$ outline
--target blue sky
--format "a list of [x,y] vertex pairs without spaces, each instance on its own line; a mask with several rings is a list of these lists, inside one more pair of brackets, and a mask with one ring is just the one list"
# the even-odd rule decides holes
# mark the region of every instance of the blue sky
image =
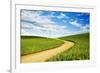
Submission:
[[52,11],[45,11],[29,10],[21,10],[21,35],[26,35],[37,36],[41,36],[53,38],[58,37],[67,36],[77,34],[89,32],[90,16],[90,14],[89,13],[79,12],[62,12],[58,11],[60,12]]

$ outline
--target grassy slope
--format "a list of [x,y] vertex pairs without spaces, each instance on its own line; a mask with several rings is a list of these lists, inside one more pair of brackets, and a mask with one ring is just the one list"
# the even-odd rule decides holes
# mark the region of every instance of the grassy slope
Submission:
[[37,52],[49,49],[60,46],[60,45],[64,43],[63,41],[54,39],[41,37],[29,36],[21,36],[21,55],[24,55]]
[[48,60],[51,61],[59,61],[72,60],[84,60],[89,59],[89,33],[85,33],[85,34],[71,35],[73,36],[63,37],[59,39],[71,41],[75,43],[75,45],[73,47],[66,51],[61,53],[62,54],[59,54],[56,56]]

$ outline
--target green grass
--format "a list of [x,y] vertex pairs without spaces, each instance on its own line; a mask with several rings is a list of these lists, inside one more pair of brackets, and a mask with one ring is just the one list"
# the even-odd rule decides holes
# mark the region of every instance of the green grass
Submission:
[[63,61],[70,60],[68,61],[73,60],[89,60],[90,57],[89,52],[89,33],[84,33],[86,34],[81,34],[69,36],[60,38],[60,39],[73,42],[76,44],[68,50],[61,53],[55,56],[48,60],[49,61]]
[[64,42],[60,40],[49,38],[42,37],[28,36],[21,36],[21,55],[27,55],[25,54],[35,53],[40,51],[44,51],[45,50],[54,48],[62,45]]

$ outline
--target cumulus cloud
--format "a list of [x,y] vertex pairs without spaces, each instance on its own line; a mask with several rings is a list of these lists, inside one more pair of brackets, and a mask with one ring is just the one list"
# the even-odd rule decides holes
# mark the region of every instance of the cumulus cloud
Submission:
[[81,27],[81,31],[84,32],[88,32],[89,30],[89,25],[88,24],[86,25]]
[[63,19],[64,18],[68,19],[69,17],[63,13],[59,13],[61,14],[56,17],[59,19]]
[[76,27],[82,27],[80,23],[76,22],[78,21],[76,20],[72,21],[69,23]]
[[[48,15],[46,16],[42,15],[42,11],[32,11],[28,10],[30,11],[26,10],[22,10],[21,15],[21,26],[22,32],[21,30],[22,35],[26,35],[24,34],[29,35],[35,35],[40,36],[55,37],[62,36],[66,34],[67,30],[66,31],[66,26],[62,26],[58,25],[50,19],[54,16],[52,15]],[[62,16],[64,16],[63,14]]]
[[56,17],[60,19],[61,19],[65,17],[66,17],[66,15],[62,13],[61,12],[59,16]]
[[[56,37],[67,36],[67,35],[76,34],[82,32],[88,32],[89,30],[89,26],[87,22],[86,26],[84,23],[84,27],[81,23],[77,22],[82,19],[76,17],[75,18],[76,14],[72,15],[73,14],[69,14],[67,17],[67,13],[61,12],[47,12],[43,11],[27,10],[21,10],[21,35],[28,35],[39,36],[50,37],[54,37],[52,38]],[[83,16],[85,15],[81,13],[81,14],[79,13],[77,16]],[[82,21],[85,22],[83,21],[88,20],[88,18],[86,19],[83,18]],[[79,31],[76,30],[76,31],[71,30],[73,29],[78,29]],[[69,25],[72,25],[76,27],[72,27]],[[74,16],[74,18],[70,18],[73,16]],[[59,20],[61,20],[60,24],[59,21]]]
[[71,21],[70,24],[74,26],[79,28],[81,32],[88,32],[89,30],[89,24],[85,24],[84,26],[81,24],[77,22],[79,21],[75,20],[73,21]]

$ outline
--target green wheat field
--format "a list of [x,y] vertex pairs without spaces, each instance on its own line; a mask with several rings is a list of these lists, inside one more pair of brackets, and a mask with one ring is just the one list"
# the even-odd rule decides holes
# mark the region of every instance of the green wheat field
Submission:
[[85,34],[80,34],[68,36],[57,38],[47,38],[43,37],[31,36],[21,36],[21,56],[33,53],[35,53],[46,50],[58,47],[62,45],[63,43],[64,45],[64,41],[69,41],[74,43],[75,45],[66,51],[63,52],[56,55],[46,61],[67,61],[68,59],[68,61],[72,60],[70,61],[75,60],[88,60],[90,59],[90,55],[89,42],[89,33],[83,33]]

